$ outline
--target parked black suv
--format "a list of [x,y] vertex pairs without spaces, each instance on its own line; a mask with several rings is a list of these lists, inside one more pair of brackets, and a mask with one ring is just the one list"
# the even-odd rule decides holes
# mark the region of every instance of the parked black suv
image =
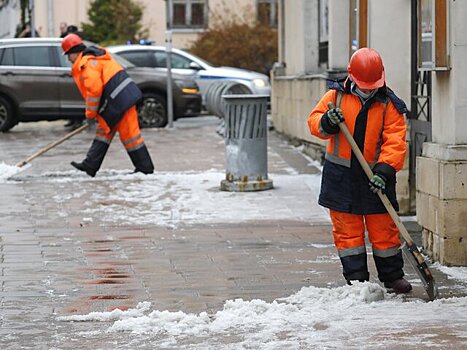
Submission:
[[[71,65],[66,56],[62,55],[61,38],[22,38],[20,39],[0,39],[0,131],[8,131],[19,122],[65,119],[78,119],[84,117],[84,102],[70,74]],[[162,70],[137,67],[117,55],[113,55],[125,68],[130,76],[143,92],[143,98],[138,107],[138,113],[141,127],[164,127],[168,121],[166,110],[167,102],[167,73]],[[174,117],[199,115],[201,108],[201,98],[194,76],[173,74],[174,83],[173,88]]]

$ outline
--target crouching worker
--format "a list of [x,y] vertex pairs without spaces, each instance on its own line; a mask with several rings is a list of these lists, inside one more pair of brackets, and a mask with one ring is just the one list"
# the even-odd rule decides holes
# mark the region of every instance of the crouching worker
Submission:
[[[322,98],[309,115],[308,124],[311,134],[328,141],[323,169],[319,204],[330,209],[330,215],[333,225],[333,237],[343,268],[343,274],[349,285],[353,281],[369,281],[369,275],[365,243],[365,229],[367,230],[379,279],[387,289],[399,293],[408,293],[412,288],[411,284],[403,278],[403,260],[400,244],[399,231],[376,193],[383,190],[397,211],[398,209],[395,187],[396,181],[396,172],[403,167],[406,151],[406,124],[403,114],[408,112],[405,103],[401,100],[386,86],[383,62],[378,52],[368,48],[361,48],[353,54],[348,65],[348,75],[343,83],[331,82],[330,89]],[[345,137],[338,125],[341,121],[345,123],[374,173],[373,178],[369,181]],[[329,110],[328,102],[336,107]]]
[[96,136],[85,158],[81,163],[71,162],[74,167],[81,171],[86,172],[89,176],[94,177],[99,169],[112,140],[117,131],[120,139],[128,153],[136,171],[146,174],[153,173],[154,167],[151,158],[140,133],[136,104],[142,98],[142,93],[120,64],[115,61],[105,49],[93,46],[87,47],[79,36],[75,34],[68,34],[62,41],[62,48],[72,65],[71,73],[85,101],[85,115],[88,121],[97,120]]

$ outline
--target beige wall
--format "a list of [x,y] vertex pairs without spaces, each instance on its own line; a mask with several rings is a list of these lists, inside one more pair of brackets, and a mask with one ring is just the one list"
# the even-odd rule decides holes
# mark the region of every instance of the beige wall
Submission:
[[287,63],[285,69],[285,74],[289,76],[317,73],[319,69],[318,64],[318,35],[317,31],[318,25],[318,14],[316,10],[318,7],[318,0],[303,0],[289,1],[285,0],[284,5],[285,9],[284,16],[285,27],[283,32],[284,60]]
[[411,2],[404,0],[391,0],[389,6],[388,2],[368,1],[369,21],[368,25],[369,29],[368,46],[374,48],[380,52],[385,66],[386,78],[387,83],[396,93],[401,98],[409,105],[411,96],[410,82],[411,72],[411,18],[410,14],[411,8]]
[[[72,24],[81,27],[81,23],[88,21],[87,11],[91,0],[35,0],[35,16],[36,26],[41,36],[59,36],[59,26],[60,22],[65,22],[70,25]],[[138,2],[144,6],[143,26],[149,29],[149,35],[148,39],[155,40],[158,45],[165,45],[166,17],[166,1],[162,0],[139,0]],[[256,15],[256,0],[235,0],[235,6],[232,6],[231,0],[209,0],[210,15],[209,16],[210,25],[220,14],[226,18],[238,17],[244,19],[244,14],[248,13],[252,15],[250,17],[253,21]],[[178,29],[173,31],[173,46],[179,48],[188,48],[202,30],[195,31]]]
[[42,37],[53,36],[59,36],[59,25],[61,22],[65,22],[69,25],[77,25],[79,28],[81,23],[87,21],[87,13],[89,0],[69,0],[65,1],[61,0],[35,0],[35,19],[36,27]]
[[272,106],[271,110],[275,129],[282,133],[289,135],[295,138],[315,143],[322,146],[325,146],[325,141],[311,135],[308,130],[307,123],[307,118],[314,106],[318,103],[322,96],[322,92],[326,90],[326,86],[325,81],[322,76],[304,76],[298,79],[287,77],[278,77],[273,80],[273,89],[274,93],[271,98],[271,102]]

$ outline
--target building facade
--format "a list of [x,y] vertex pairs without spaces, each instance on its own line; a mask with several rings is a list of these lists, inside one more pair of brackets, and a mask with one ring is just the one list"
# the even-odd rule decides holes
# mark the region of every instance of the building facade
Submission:
[[[142,24],[149,32],[148,40],[154,41],[160,45],[164,45],[166,38],[166,31],[167,25],[171,26],[173,46],[182,49],[189,48],[194,40],[207,28],[214,26],[218,21],[229,20],[235,18],[252,22],[258,19],[276,27],[278,23],[278,0],[236,0],[233,7],[231,0],[135,0],[144,7]],[[80,28],[82,23],[88,22],[88,11],[91,0],[34,0],[34,22],[39,35],[44,37],[48,36],[55,37],[60,35],[59,25],[62,21],[70,25],[75,25]],[[19,0],[0,0],[0,37],[13,37],[20,18],[19,13],[20,9]],[[168,12],[170,20],[166,21]],[[167,12],[167,4],[171,5]],[[1,8],[4,2],[5,8]]]
[[367,46],[377,49],[383,57],[388,85],[406,102],[411,112],[407,117],[409,150],[404,168],[398,175],[398,194],[402,213],[417,213],[417,220],[423,228],[423,244],[426,252],[442,264],[467,266],[467,190],[467,97],[464,92],[467,88],[467,47],[464,33],[467,27],[462,15],[467,13],[467,2],[451,0],[394,0],[390,1],[362,0],[280,0],[279,5],[279,61],[272,73],[272,116],[276,129],[290,137],[304,142],[309,153],[316,158],[322,156],[325,143],[309,134],[306,122],[309,113],[327,89],[326,80],[345,76],[347,64],[352,53],[358,48]]

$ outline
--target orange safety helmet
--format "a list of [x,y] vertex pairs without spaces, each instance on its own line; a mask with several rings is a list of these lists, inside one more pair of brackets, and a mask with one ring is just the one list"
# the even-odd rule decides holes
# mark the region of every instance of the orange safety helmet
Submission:
[[76,35],[78,34],[71,33],[64,37],[62,41],[61,46],[63,50],[65,55],[66,55],[74,52],[69,52],[71,49],[79,45],[83,45],[83,42],[80,36]]
[[357,50],[352,56],[348,65],[347,69],[350,76],[360,89],[376,89],[382,87],[385,83],[385,76],[384,67],[381,56],[376,50],[365,47]]

